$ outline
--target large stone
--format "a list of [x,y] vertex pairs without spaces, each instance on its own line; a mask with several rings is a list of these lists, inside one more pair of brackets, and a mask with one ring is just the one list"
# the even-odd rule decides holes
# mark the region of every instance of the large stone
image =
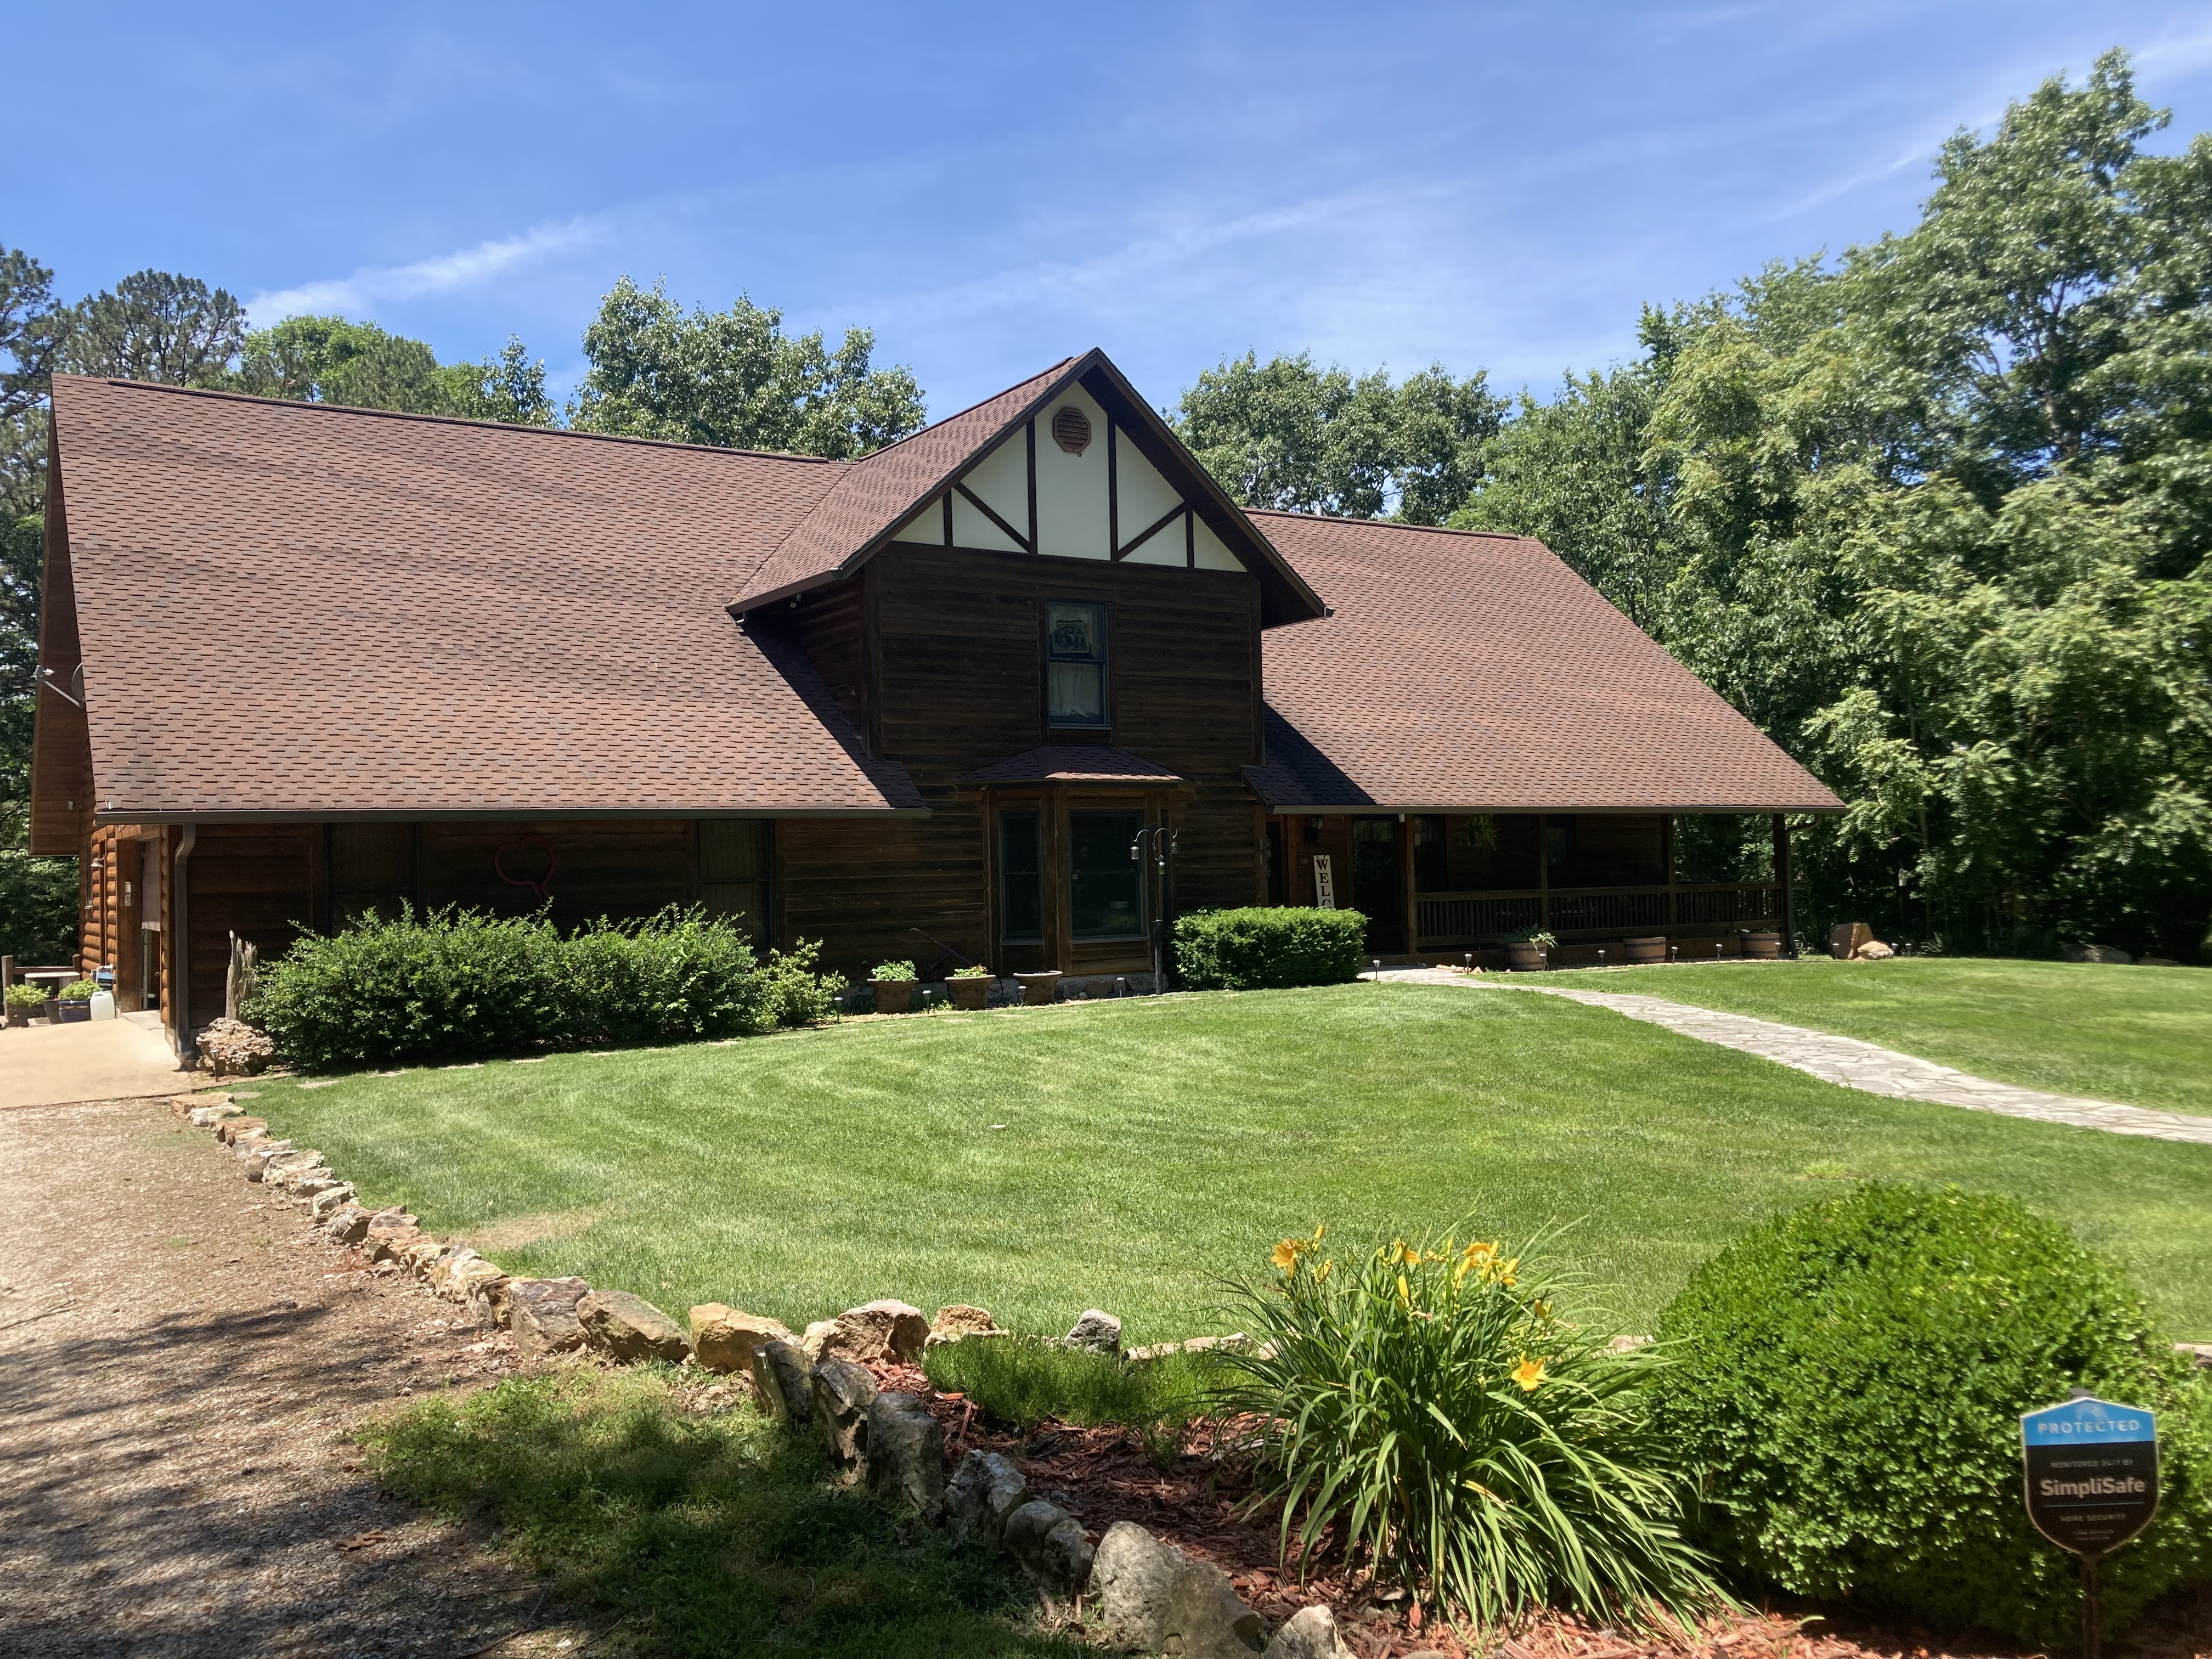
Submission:
[[324,1237],[331,1243],[342,1245],[361,1243],[367,1237],[370,1215],[356,1202],[349,1200],[338,1207],[325,1219],[321,1230]]
[[716,1303],[691,1307],[688,1319],[695,1356],[701,1367],[724,1374],[750,1370],[753,1349],[768,1341],[789,1340],[792,1334],[781,1322]]
[[750,1372],[756,1390],[769,1410],[787,1422],[803,1423],[811,1420],[812,1413],[809,1364],[800,1346],[788,1340],[774,1340],[756,1346],[750,1357]]
[[344,1206],[354,1203],[356,1194],[353,1185],[346,1182],[335,1182],[312,1194],[308,1206],[310,1215],[318,1221],[325,1221]]
[[834,1320],[811,1324],[800,1343],[811,1361],[836,1358],[862,1364],[906,1363],[921,1352],[929,1333],[929,1323],[916,1308],[896,1300],[880,1299],[843,1312]]
[[433,1293],[446,1300],[457,1301],[465,1299],[465,1291],[463,1274],[470,1264],[482,1259],[471,1248],[459,1244],[449,1244],[432,1259],[422,1275],[423,1282]]
[[970,1449],[946,1487],[945,1515],[951,1539],[956,1547],[975,1540],[996,1548],[1007,1516],[1030,1499],[1025,1480],[1013,1462],[1001,1454]]
[[1863,922],[1837,923],[1831,930],[1829,947],[1832,957],[1838,960],[1848,960],[1864,945],[1872,941],[1874,937],[1870,926]]
[[1887,960],[1895,957],[1896,953],[1893,947],[1882,941],[1875,939],[1859,947],[1854,953],[1854,959],[1867,961]]
[[1020,1505],[1007,1517],[1001,1535],[1002,1547],[1050,1599],[1065,1600],[1081,1593],[1091,1573],[1094,1552],[1078,1521],[1058,1505],[1040,1499]]
[[223,1018],[213,1022],[200,1032],[196,1041],[199,1057],[216,1077],[257,1074],[267,1066],[276,1054],[276,1043],[267,1034],[235,1018]]
[[1131,1522],[1115,1522],[1098,1546],[1090,1577],[1090,1590],[1109,1639],[1129,1651],[1185,1654],[1191,1659],[1245,1659],[1264,1645],[1259,1616],[1239,1600],[1223,1572],[1212,1564],[1194,1560]]
[[453,1274],[455,1299],[465,1303],[477,1324],[486,1328],[497,1328],[506,1322],[508,1276],[494,1263],[479,1256]]
[[1064,1340],[1067,1345],[1095,1352],[1119,1355],[1121,1346],[1121,1322],[1117,1316],[1097,1309],[1085,1310]]
[[2133,957],[2124,950],[2094,943],[2078,943],[2063,947],[2063,953],[2067,961],[2073,963],[2128,965],[2133,963]]
[[997,1326],[993,1316],[985,1309],[966,1304],[953,1304],[939,1308],[931,1321],[925,1345],[932,1348],[971,1338],[999,1338],[1011,1334]]
[[866,1407],[867,1429],[866,1442],[869,1486],[878,1493],[902,1495],[926,1514],[934,1515],[941,1506],[945,1489],[943,1429],[918,1396],[901,1392],[878,1393]]
[[577,1313],[578,1304],[591,1290],[586,1279],[572,1276],[550,1279],[510,1279],[507,1285],[508,1324],[518,1358],[527,1359],[574,1351],[583,1346],[584,1334]]
[[814,1419],[842,1484],[855,1485],[866,1476],[867,1468],[868,1408],[878,1394],[873,1376],[862,1365],[834,1356],[817,1361],[809,1372],[811,1398]]
[[231,1103],[233,1097],[227,1092],[201,1091],[180,1094],[169,1098],[169,1105],[173,1115],[180,1118],[188,1117],[191,1111],[218,1103]]
[[228,1118],[216,1126],[216,1137],[225,1145],[235,1145],[241,1138],[254,1131],[265,1131],[268,1126],[265,1120],[256,1117],[240,1115]]
[[243,1109],[231,1103],[228,1097],[223,1097],[218,1103],[195,1107],[187,1115],[187,1121],[194,1127],[214,1128],[226,1119],[243,1116]]
[[259,1160],[259,1174],[255,1173],[255,1160],[248,1158],[247,1178],[282,1188],[289,1179],[310,1170],[327,1167],[324,1153],[312,1149],[288,1148]]
[[439,1256],[447,1250],[455,1248],[448,1243],[418,1231],[400,1250],[398,1259],[411,1275],[418,1279],[424,1278]]
[[1252,1352],[1254,1345],[1250,1338],[1241,1332],[1226,1336],[1205,1336],[1133,1347],[1124,1351],[1123,1358],[1133,1364],[1147,1364],[1181,1354],[1194,1354],[1222,1350]]
[[261,1182],[270,1160],[294,1151],[293,1143],[288,1139],[273,1139],[264,1136],[243,1141],[239,1154],[247,1181]]
[[666,1313],[642,1298],[624,1291],[595,1291],[579,1300],[576,1312],[587,1344],[624,1363],[653,1359],[678,1362],[690,1353],[689,1341],[684,1331]]
[[1353,1656],[1339,1634],[1331,1609],[1326,1604],[1316,1604],[1300,1610],[1278,1629],[1264,1650],[1266,1659],[1353,1659]]

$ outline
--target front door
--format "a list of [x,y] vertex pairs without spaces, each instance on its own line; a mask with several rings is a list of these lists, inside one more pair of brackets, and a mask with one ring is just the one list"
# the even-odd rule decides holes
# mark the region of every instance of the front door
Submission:
[[1398,953],[1405,951],[1405,903],[1398,822],[1392,817],[1361,817],[1352,818],[1353,860],[1352,906],[1366,917],[1365,946],[1371,954]]

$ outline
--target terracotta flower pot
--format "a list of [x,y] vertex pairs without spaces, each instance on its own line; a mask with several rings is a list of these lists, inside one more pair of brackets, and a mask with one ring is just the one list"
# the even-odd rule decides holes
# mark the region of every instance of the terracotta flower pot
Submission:
[[1666,960],[1667,939],[1663,936],[1626,939],[1621,942],[1622,951],[1621,959],[1625,963],[1637,965],[1660,963]]
[[964,1011],[978,1011],[986,1008],[992,981],[989,977],[981,975],[950,976],[944,982],[954,1008]]
[[1510,942],[1505,946],[1507,969],[1511,971],[1534,971],[1544,968],[1543,947],[1531,943]]
[[914,980],[874,979],[872,983],[875,994],[876,1012],[889,1014],[903,1014],[910,1012],[913,994],[918,981]]
[[1781,939],[1778,933],[1746,933],[1743,936],[1743,954],[1747,959],[1761,960],[1778,960],[1780,955]]
[[1050,1004],[1055,1000],[1058,987],[1062,976],[1061,970],[1048,970],[1034,973],[1018,973],[1013,975],[1022,992],[1024,1003],[1027,1006],[1040,1006]]

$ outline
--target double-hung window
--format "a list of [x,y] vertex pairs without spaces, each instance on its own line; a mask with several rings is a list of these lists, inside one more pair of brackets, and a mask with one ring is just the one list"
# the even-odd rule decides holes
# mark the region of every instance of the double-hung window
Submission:
[[1107,675],[1106,608],[1102,605],[1051,601],[1046,606],[1046,653],[1048,725],[1061,728],[1103,728],[1109,726]]

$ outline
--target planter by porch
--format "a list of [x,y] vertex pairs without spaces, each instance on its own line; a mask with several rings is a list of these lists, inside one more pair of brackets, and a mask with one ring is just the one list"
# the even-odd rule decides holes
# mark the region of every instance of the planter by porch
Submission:
[[903,1014],[910,1012],[913,994],[918,981],[914,980],[875,979],[871,981],[875,996],[876,1012],[888,1014]]
[[88,1000],[61,1000],[50,1006],[54,1009],[53,1018],[60,1023],[88,1022],[91,1017],[91,1008]]
[[1511,971],[1534,971],[1544,968],[1543,947],[1531,943],[1514,942],[1504,945],[1507,969]]
[[1661,963],[1666,960],[1667,939],[1665,936],[1626,939],[1621,941],[1621,961],[1629,965],[1640,965]]
[[1781,939],[1778,933],[1746,933],[1743,936],[1743,954],[1748,960],[1778,960],[1780,955]]
[[12,1008],[6,1011],[6,1025],[10,1028],[18,1028],[27,1027],[30,1018],[29,1011]]
[[1013,976],[1021,991],[1024,1006],[1048,1006],[1055,1000],[1057,989],[1062,976],[1061,970],[1048,970],[1036,973],[1017,973]]
[[986,975],[949,976],[944,982],[953,1007],[964,1011],[980,1011],[987,1006],[992,980]]

